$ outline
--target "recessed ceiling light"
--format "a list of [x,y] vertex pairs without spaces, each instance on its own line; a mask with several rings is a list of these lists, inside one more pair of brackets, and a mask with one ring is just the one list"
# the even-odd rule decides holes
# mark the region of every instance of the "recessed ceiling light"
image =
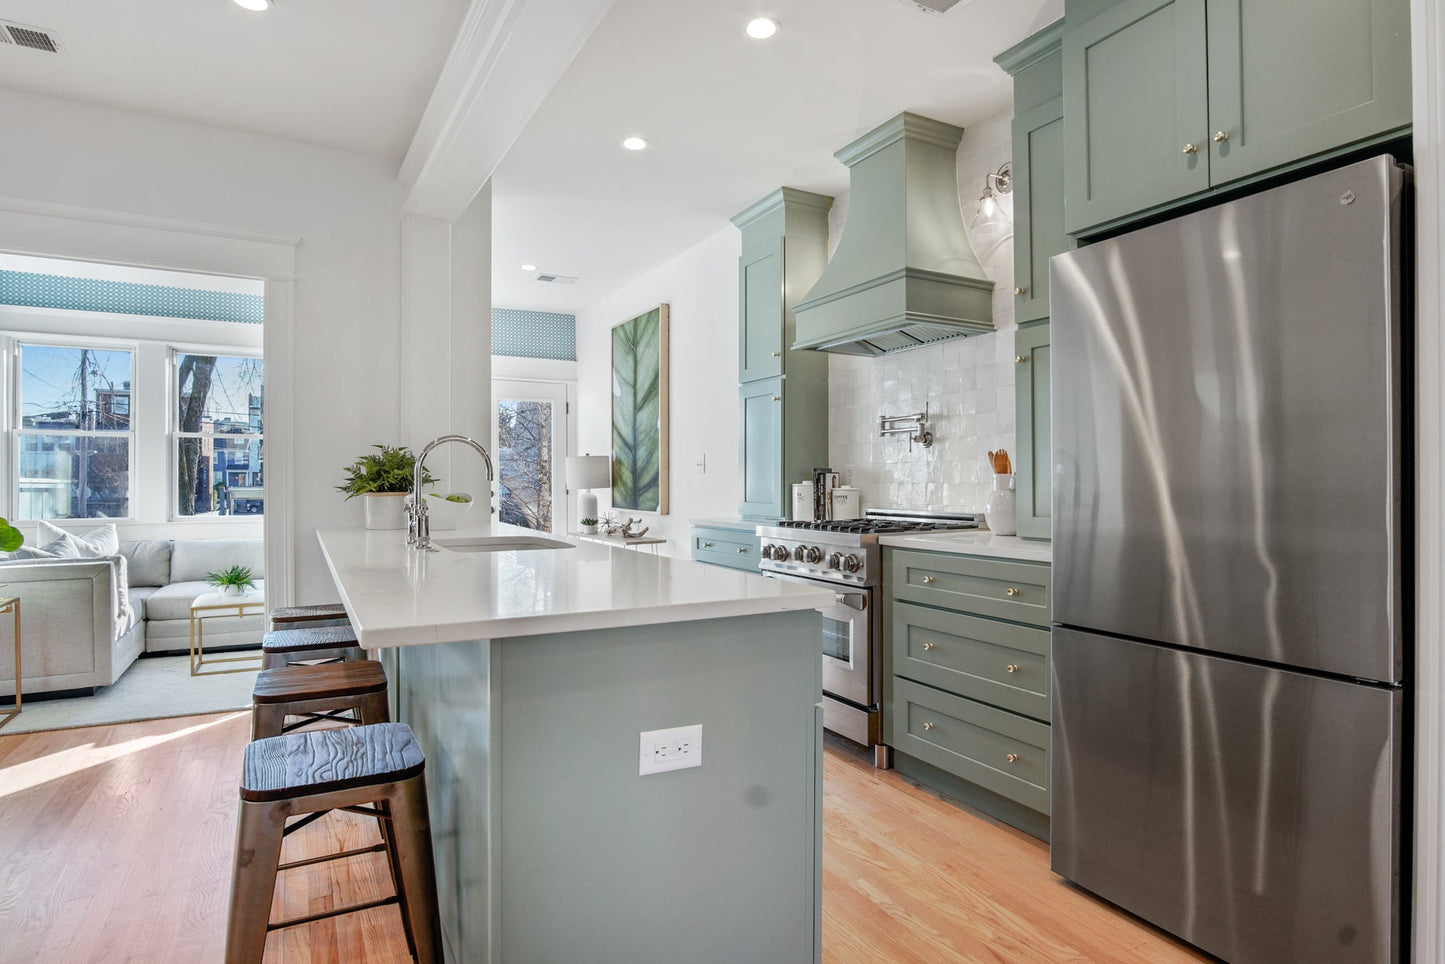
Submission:
[[624,139],[621,143],[624,148],[631,151],[641,151],[647,147],[647,141],[640,137],[632,136]]
[[769,18],[761,17],[749,21],[745,29],[746,34],[753,39],[765,40],[774,36],[779,28],[778,22]]
[[528,272],[537,271],[537,266],[533,264],[521,264],[521,270]]
[[247,10],[255,12],[262,12],[270,9],[273,5],[273,0],[233,0],[237,5]]

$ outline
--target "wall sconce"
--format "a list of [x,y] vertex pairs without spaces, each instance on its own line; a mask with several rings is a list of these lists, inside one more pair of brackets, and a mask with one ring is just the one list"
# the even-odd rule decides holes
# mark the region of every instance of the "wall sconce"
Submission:
[[984,231],[994,231],[1011,227],[1013,222],[998,200],[998,195],[1008,195],[1013,191],[1011,162],[1006,162],[996,171],[985,175],[985,186],[976,209],[974,228]]

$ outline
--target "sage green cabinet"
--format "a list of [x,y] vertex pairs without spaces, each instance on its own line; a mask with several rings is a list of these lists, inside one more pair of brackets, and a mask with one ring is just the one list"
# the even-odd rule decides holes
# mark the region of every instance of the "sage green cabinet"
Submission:
[[828,356],[820,352],[792,350],[795,334],[793,305],[802,299],[820,276],[827,260],[827,217],[832,198],[782,187],[731,219],[743,234],[739,264],[739,358],[741,459],[744,489],[739,513],[746,518],[775,521],[787,516],[789,484],[811,477],[811,468],[828,464]]
[[1049,324],[1020,327],[1015,333],[1016,403],[1016,467],[1017,534],[1024,538],[1047,539],[1051,538],[1051,414]]
[[1293,163],[1405,132],[1411,123],[1409,0],[1070,0],[1063,49],[1066,174],[1066,227],[1072,235]]
[[1062,51],[1063,21],[1058,21],[995,58],[996,62],[1013,76],[1015,113],[1012,125],[1013,150],[1015,321],[1022,323],[1048,317],[1049,258],[1073,247],[1064,226],[1065,183],[1064,172],[1064,104],[1062,94]]
[[717,526],[693,525],[691,531],[693,560],[745,571],[758,572],[760,557],[760,540],[752,529]]

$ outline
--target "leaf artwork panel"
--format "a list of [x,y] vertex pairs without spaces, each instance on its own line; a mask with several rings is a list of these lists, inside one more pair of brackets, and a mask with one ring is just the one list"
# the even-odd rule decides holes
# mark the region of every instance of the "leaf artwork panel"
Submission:
[[667,303],[612,328],[612,424],[613,444],[611,501],[614,508],[664,513],[668,511],[668,307]]

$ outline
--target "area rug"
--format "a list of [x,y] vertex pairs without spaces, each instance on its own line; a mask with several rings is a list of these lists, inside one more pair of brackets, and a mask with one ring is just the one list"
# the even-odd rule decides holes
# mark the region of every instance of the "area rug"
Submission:
[[[257,670],[191,677],[188,668],[188,656],[142,658],[135,661],[115,684],[99,690],[94,696],[47,700],[24,699],[21,712],[0,730],[0,736],[18,733],[99,725],[248,709]],[[244,655],[224,652],[223,656]]]

